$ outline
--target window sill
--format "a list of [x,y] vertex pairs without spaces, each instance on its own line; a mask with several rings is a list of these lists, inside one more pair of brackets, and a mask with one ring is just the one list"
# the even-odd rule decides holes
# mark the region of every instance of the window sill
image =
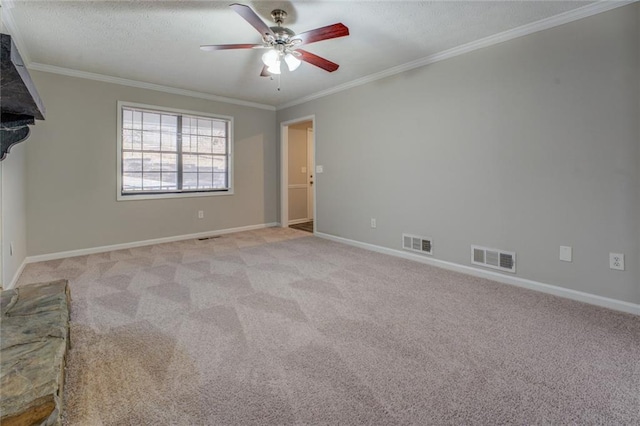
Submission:
[[196,192],[170,193],[148,194],[140,194],[124,195],[120,193],[117,194],[117,201],[125,201],[148,200],[160,199],[183,198],[208,197],[223,196],[235,195],[233,190],[229,190],[227,191]]

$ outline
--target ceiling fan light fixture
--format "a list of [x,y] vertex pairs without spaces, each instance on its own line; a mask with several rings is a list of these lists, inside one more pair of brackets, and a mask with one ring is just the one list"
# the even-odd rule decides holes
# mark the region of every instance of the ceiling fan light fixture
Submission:
[[293,71],[297,69],[300,66],[301,62],[297,57],[290,53],[287,53],[284,58],[285,61],[288,67],[289,71]]
[[276,60],[274,64],[273,62],[273,65],[268,65],[267,72],[269,72],[271,74],[277,75],[281,74],[281,62],[280,60]]
[[262,60],[264,64],[268,67],[275,67],[276,63],[277,61],[278,63],[278,70],[279,68],[279,61],[280,57],[279,52],[274,49],[270,49],[262,55]]

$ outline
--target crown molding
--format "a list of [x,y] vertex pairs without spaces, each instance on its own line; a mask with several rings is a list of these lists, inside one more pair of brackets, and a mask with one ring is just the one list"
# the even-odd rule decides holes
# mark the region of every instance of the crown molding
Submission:
[[14,43],[17,47],[24,64],[30,63],[30,58],[24,42],[21,36],[12,14],[11,11],[15,6],[14,0],[2,0],[0,6],[2,9],[2,20],[5,25],[7,32],[11,36]]
[[167,86],[71,69],[44,64],[31,62],[27,49],[14,21],[11,10],[14,5],[14,0],[2,0],[3,11],[2,18],[7,28],[15,42],[27,67],[34,70],[93,80],[180,95],[273,111],[285,109],[378,80],[477,50],[578,20],[637,2],[638,0],[601,0],[579,8],[474,41],[369,75],[346,83],[275,106],[263,104]]
[[565,24],[637,2],[639,0],[601,0],[594,3],[547,18],[477,40],[410,62],[403,64],[321,91],[277,106],[276,110],[281,110],[353,88],[381,79],[451,58],[480,49]]
[[57,74],[115,84],[138,88],[203,99],[256,108],[273,111],[277,110],[274,106],[247,101],[210,94],[167,86],[151,83],[94,73],[33,62],[26,67],[32,70]]
[[18,49],[24,62],[28,69],[86,79],[157,91],[196,98],[274,111],[276,109],[274,106],[215,95],[207,93],[183,89],[151,83],[77,70],[50,65],[32,62],[25,44],[21,36],[12,14],[11,10],[15,5],[13,0],[2,0],[2,19],[7,29]]

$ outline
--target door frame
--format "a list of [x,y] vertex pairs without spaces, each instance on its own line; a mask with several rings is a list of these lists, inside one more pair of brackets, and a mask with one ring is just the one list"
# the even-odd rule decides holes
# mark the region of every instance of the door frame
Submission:
[[317,203],[316,190],[318,182],[315,172],[315,164],[317,149],[317,141],[316,139],[317,131],[315,115],[310,115],[285,121],[280,123],[280,213],[280,226],[287,229],[289,220],[288,213],[288,146],[288,140],[289,126],[302,122],[311,121],[314,134],[313,164],[314,178],[314,183],[312,191],[314,203],[313,210],[314,223],[313,228],[313,233],[317,233]]
[[[307,220],[315,220],[315,200],[314,187],[316,179],[315,162],[315,129],[312,127],[307,129],[307,169]],[[309,179],[313,179],[313,183],[309,184]],[[308,176],[314,176],[311,178]]]

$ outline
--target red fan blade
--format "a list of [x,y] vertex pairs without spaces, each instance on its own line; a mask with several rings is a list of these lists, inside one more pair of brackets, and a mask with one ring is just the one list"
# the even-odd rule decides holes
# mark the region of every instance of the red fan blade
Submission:
[[225,44],[223,45],[203,45],[199,48],[204,51],[229,50],[227,49],[249,49],[263,46],[259,44]]
[[328,60],[323,58],[304,50],[298,49],[297,48],[297,52],[301,53],[300,59],[311,64],[330,72],[336,71],[339,67],[339,65]]
[[294,36],[294,39],[301,39],[303,44],[308,44],[324,40],[341,37],[349,35],[349,30],[346,26],[341,23],[335,24],[301,33]]
[[272,31],[252,9],[248,6],[240,4],[231,4],[230,7],[237,13],[241,16],[259,32],[263,36],[267,34],[273,35]]
[[264,65],[260,74],[261,77],[270,77],[271,75],[272,74],[267,71],[268,67],[265,65]]

